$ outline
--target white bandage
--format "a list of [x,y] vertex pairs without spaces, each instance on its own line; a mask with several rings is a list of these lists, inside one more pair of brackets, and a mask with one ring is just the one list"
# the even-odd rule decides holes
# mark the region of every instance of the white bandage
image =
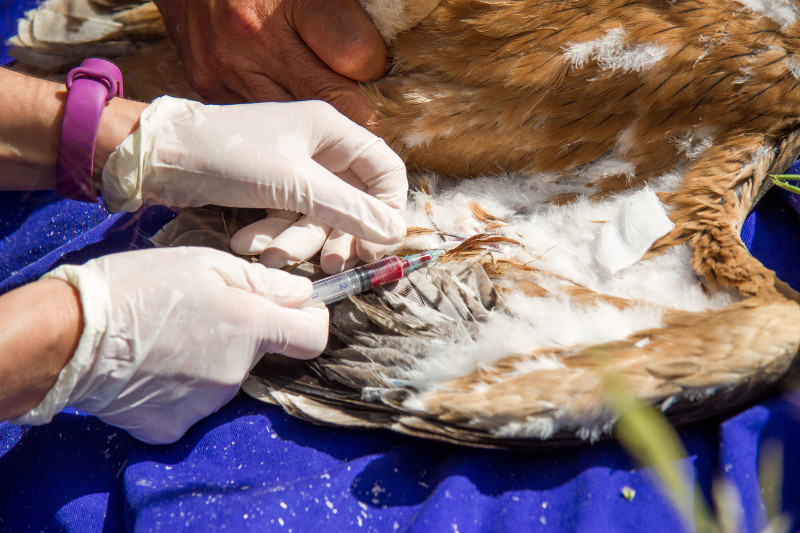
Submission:
[[654,242],[671,231],[674,227],[657,195],[648,186],[636,193],[622,203],[616,215],[604,224],[593,244],[592,250],[596,263],[611,275],[638,262],[649,249]]

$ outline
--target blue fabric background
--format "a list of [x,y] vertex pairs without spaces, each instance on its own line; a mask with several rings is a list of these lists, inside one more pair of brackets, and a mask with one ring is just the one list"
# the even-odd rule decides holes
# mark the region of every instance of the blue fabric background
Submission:
[[[357,531],[470,532],[475,531],[676,532],[684,529],[672,507],[651,480],[649,469],[636,468],[618,444],[609,442],[535,453],[479,450],[410,438],[388,432],[318,427],[292,418],[281,411],[241,395],[217,413],[198,424],[174,446],[147,446],[94,418],[68,408],[43,428],[0,424],[0,531],[67,531],[74,532],[153,531]],[[78,263],[99,255],[148,245],[146,238],[174,215],[167,209],[151,209],[135,214],[110,215],[101,203],[90,205],[61,199],[54,192],[0,193],[0,293],[31,281],[58,263]],[[758,480],[758,452],[767,441],[782,442],[786,453],[781,492],[782,506],[791,518],[793,531],[800,527],[800,463],[793,457],[800,444],[798,410],[790,395],[779,395],[737,413],[680,428],[679,433],[689,455],[674,466],[687,471],[709,499],[713,479],[724,479],[739,490],[744,531],[757,532],[766,526],[766,514]],[[800,218],[779,193],[770,193],[748,219],[741,236],[756,256],[796,288],[800,290]],[[36,1],[1,0],[4,39],[15,33],[15,19]],[[623,486],[636,490],[631,501],[622,495]]]

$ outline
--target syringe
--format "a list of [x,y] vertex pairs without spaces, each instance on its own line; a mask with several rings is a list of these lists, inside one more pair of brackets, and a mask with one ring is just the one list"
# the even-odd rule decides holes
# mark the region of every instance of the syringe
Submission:
[[402,257],[392,256],[313,282],[313,292],[311,297],[302,307],[322,302],[326,305],[343,299],[352,294],[358,294],[382,285],[399,280],[406,274],[442,256],[445,251],[438,249]]

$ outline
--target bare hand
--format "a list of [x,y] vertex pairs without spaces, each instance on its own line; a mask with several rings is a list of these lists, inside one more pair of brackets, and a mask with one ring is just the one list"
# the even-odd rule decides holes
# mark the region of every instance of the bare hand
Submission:
[[384,41],[356,0],[156,0],[169,33],[181,55],[191,84],[199,94],[212,103],[229,103],[321,99],[330,103],[349,118],[363,125],[371,118],[372,112],[360,95],[356,81],[372,81],[386,73],[388,56]]

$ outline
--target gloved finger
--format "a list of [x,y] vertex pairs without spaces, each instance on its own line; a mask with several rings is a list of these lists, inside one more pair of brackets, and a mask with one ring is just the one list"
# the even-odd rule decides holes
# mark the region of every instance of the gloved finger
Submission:
[[354,267],[358,262],[358,257],[356,251],[356,238],[339,230],[333,229],[330,234],[322,249],[320,256],[320,266],[325,273],[332,274],[344,271]]
[[[377,260],[384,256],[388,250],[388,246],[381,244],[375,243],[361,239],[357,239],[354,243],[356,247],[353,251],[351,257],[357,257],[366,262],[372,262]],[[359,177],[352,170],[348,169],[337,174],[341,179],[359,190],[365,190],[367,185],[360,181]],[[327,246],[327,242],[323,250],[324,253]]]
[[[379,140],[367,147],[361,155],[350,164],[349,168],[366,186],[366,192],[382,201],[386,204],[398,210],[404,210],[407,202],[408,182],[405,164],[398,155],[393,152],[383,140]],[[394,155],[393,161],[387,150]]]
[[[335,174],[342,180],[357,189],[377,198],[385,203],[390,207],[394,208],[401,213],[405,211],[408,191],[408,183],[404,177],[403,184],[407,189],[399,196],[396,195],[396,191],[383,191],[383,187],[387,186],[392,189],[393,185],[381,182],[372,184],[372,188],[370,191],[370,184],[369,180],[364,181],[356,172],[349,168]],[[354,165],[358,166],[355,162]]]
[[405,234],[405,223],[398,210],[393,209],[377,199],[356,189],[312,160],[294,160],[283,167],[282,179],[273,181],[264,187],[269,194],[269,204],[304,213],[320,220],[329,225],[370,241],[388,244],[397,243]]
[[346,183],[359,190],[366,193],[367,192],[367,188],[366,184],[362,182],[358,175],[350,169],[348,168],[336,173],[336,176]]
[[373,262],[383,257],[388,251],[389,247],[385,245],[370,242],[362,239],[358,239],[355,244],[356,252],[357,256],[364,262]]
[[266,218],[250,224],[236,232],[231,238],[230,247],[233,252],[240,255],[258,255],[282,232],[302,216],[298,213],[284,210],[272,210],[268,209]]
[[359,181],[365,185],[365,191],[397,209],[405,208],[408,186],[406,167],[402,160],[383,140],[339,115],[333,115],[326,123],[326,131],[318,137],[319,141],[316,147],[310,146],[313,159],[330,171],[338,174],[350,170]]
[[387,69],[388,54],[384,41],[372,22],[356,0],[346,0],[338,2],[322,2],[314,4],[311,8],[302,8],[311,4],[296,3],[292,5],[302,7],[294,11],[293,18],[298,34],[317,56],[333,70],[356,81],[372,81],[384,75]]
[[[256,333],[260,338],[258,354],[274,353],[300,359],[309,359],[320,355],[327,344],[328,336],[329,316],[327,308],[320,306],[313,306],[301,309],[285,308],[266,299],[255,300],[259,297],[247,294],[247,298],[241,303],[254,312],[253,316],[259,318],[256,323]],[[257,357],[253,362],[257,362]]]
[[304,216],[287,228],[272,241],[261,253],[260,260],[263,265],[272,268],[282,268],[313,257],[323,246],[331,230],[330,226],[312,217]]
[[329,128],[313,156],[315,161],[340,176],[346,172],[351,173],[353,178],[363,185],[363,190],[395,209],[404,209],[407,201],[408,183],[405,165],[402,160],[383,140],[345,120],[341,117],[332,118]]
[[216,272],[229,288],[255,294],[262,298],[266,298],[280,306],[287,307],[295,307],[307,301],[311,297],[312,286],[310,280],[280,270],[265,268],[261,264],[253,263],[225,254],[236,262],[218,262],[214,268]]

